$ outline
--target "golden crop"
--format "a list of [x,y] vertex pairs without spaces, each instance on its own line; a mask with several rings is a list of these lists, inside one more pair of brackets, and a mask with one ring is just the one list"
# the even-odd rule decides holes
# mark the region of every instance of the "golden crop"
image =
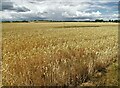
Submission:
[[[85,85],[86,82],[91,81],[93,86],[94,85],[116,85],[117,81],[116,74],[114,75],[115,79],[110,78],[105,76],[105,77],[104,81],[100,82],[100,81],[96,83],[93,79],[99,79],[101,80],[101,78],[96,78],[99,76],[103,76],[100,74],[109,73],[107,67],[116,62],[118,57],[117,53],[118,49],[118,24],[114,23],[97,23],[65,22],[40,22],[38,23],[3,23],[2,40],[2,53],[3,57],[2,62],[3,60],[2,79],[3,85],[26,86],[28,85],[33,86],[80,86]],[[88,85],[92,85],[90,84],[88,83]]]

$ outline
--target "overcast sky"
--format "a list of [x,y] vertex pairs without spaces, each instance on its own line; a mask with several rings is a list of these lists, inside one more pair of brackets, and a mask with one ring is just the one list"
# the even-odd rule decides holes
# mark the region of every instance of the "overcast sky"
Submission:
[[2,8],[0,10],[0,16],[2,16],[2,20],[64,20],[71,21],[88,20],[102,19],[106,20],[113,19],[118,19],[118,1],[120,0],[0,0],[0,6],[2,6]]

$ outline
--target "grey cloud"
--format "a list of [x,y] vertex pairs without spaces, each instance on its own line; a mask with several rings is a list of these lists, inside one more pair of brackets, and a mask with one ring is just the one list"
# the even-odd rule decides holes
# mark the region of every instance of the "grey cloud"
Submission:
[[67,17],[70,19],[92,19],[94,17],[90,17],[84,16],[85,17],[80,16],[82,17]]
[[24,7],[18,7],[20,6],[14,7],[14,3],[12,2],[10,2],[6,1],[8,2],[4,1],[2,3],[2,9],[0,11],[6,11],[4,10],[12,11],[21,12],[25,12],[30,11],[28,8]]
[[15,9],[17,12],[25,12],[30,11],[28,8],[24,7],[19,7]]
[[2,9],[3,11],[6,10],[13,10],[13,2],[5,2],[3,1],[1,5],[2,5]]
[[29,3],[35,4],[40,2],[44,2],[48,0],[28,0]]

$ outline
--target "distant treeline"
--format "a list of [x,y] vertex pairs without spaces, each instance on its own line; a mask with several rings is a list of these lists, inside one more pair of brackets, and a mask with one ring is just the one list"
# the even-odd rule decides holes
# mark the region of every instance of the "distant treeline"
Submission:
[[93,22],[118,22],[116,23],[120,22],[120,20],[110,20],[106,21],[101,19],[102,20],[97,19]]
[[2,21],[2,23],[14,23],[25,22],[31,22],[29,21],[23,20],[25,21]]
[[26,22],[24,23],[31,22],[111,22],[120,23],[120,20],[110,20],[106,21],[101,19],[97,19],[93,21],[88,20],[86,21],[60,21],[48,20],[33,20],[29,21],[25,20],[21,21],[2,21],[2,23],[13,23]]

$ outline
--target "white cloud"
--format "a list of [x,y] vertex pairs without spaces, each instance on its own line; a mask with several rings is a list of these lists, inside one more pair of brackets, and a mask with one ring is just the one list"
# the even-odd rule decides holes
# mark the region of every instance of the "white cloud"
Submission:
[[99,11],[95,12],[90,12],[92,13],[88,12],[83,12],[77,11],[73,14],[67,13],[68,12],[63,13],[63,15],[65,18],[78,19],[80,20],[81,18],[82,20],[85,19],[86,20],[87,19],[91,20],[95,20],[95,18],[101,18],[102,17],[100,12]]
[[3,12],[5,13],[0,12],[0,16],[2,16],[2,19],[7,20],[12,20],[14,18],[7,12]]
[[[98,10],[96,11],[92,11],[96,9],[96,8],[99,9],[106,9],[106,6],[102,6],[99,4],[97,3],[106,3],[112,1],[114,1],[112,0],[80,0],[82,1],[78,0],[6,0],[4,1],[3,1],[5,5],[4,6],[4,10],[0,12],[1,15],[3,20],[21,20],[25,19],[26,20],[31,19],[29,20],[39,19],[43,19],[60,20],[65,20],[84,19],[88,19],[93,20],[97,18],[105,18],[102,16],[104,16],[102,12]],[[117,2],[119,0],[114,0],[115,1]],[[115,14],[114,17],[116,17]],[[106,14],[105,17],[107,16]],[[93,9],[94,7],[95,9]]]
[[117,18],[119,15],[117,14],[112,14],[114,15],[112,16]]

